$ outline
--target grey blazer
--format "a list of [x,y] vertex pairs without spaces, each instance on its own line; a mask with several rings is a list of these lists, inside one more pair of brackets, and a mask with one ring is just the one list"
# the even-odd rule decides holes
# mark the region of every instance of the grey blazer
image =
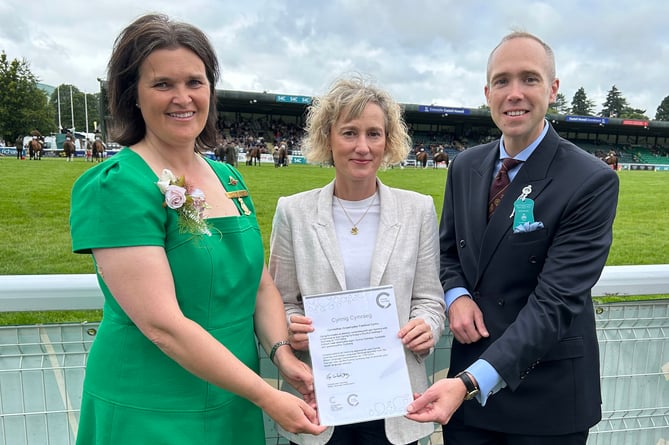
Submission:
[[[393,284],[401,326],[414,318],[422,318],[431,328],[435,339],[439,339],[444,326],[445,310],[442,287],[439,278],[439,247],[436,211],[431,197],[414,192],[387,187],[377,179],[381,211],[370,279],[370,286]],[[300,296],[346,290],[344,266],[335,233],[332,209],[334,181],[324,187],[280,198],[277,205],[270,242],[269,270],[283,298],[287,319],[294,314],[304,314]],[[434,423],[421,424],[402,417],[385,418],[386,436],[393,444],[404,444],[415,441],[434,432]],[[428,386],[424,358],[407,351],[406,359],[413,392],[423,392]],[[319,436],[292,434],[279,429],[280,433],[295,443],[307,445],[323,445],[330,439],[333,431],[331,427]],[[301,359],[309,363],[308,353],[298,353]],[[284,389],[297,393],[285,384]]]

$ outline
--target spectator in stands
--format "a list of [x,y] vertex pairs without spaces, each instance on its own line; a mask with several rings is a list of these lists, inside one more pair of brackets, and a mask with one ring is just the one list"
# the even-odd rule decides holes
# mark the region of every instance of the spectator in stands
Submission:
[[[269,269],[284,300],[291,345],[308,360],[309,347],[307,334],[313,330],[310,319],[305,317],[301,296],[393,284],[401,327],[399,335],[406,348],[406,359],[413,390],[422,392],[427,386],[425,359],[431,352],[442,331],[445,318],[443,296],[438,276],[438,250],[436,213],[431,197],[388,187],[381,183],[377,176],[379,167],[395,164],[405,159],[410,147],[410,140],[401,116],[401,108],[387,93],[357,77],[337,80],[326,95],[314,100],[308,111],[304,153],[309,162],[334,164],[335,179],[324,187],[279,199],[272,227]],[[402,417],[394,417],[330,428],[318,437],[282,433],[295,443],[312,445],[415,444],[417,440],[432,433],[433,425],[421,424]]]
[[164,15],[149,14],[136,19],[116,38],[108,68],[109,109],[115,123],[113,139],[126,146],[109,160],[86,171],[75,183],[72,194],[71,225],[74,252],[92,254],[105,299],[104,316],[88,358],[77,444],[265,444],[262,409],[281,426],[293,432],[320,434],[325,428],[317,425],[317,413],[309,403],[269,385],[259,374],[256,336],[282,374],[313,403],[312,371],[295,357],[290,347],[281,298],[265,267],[262,242],[252,202],[241,176],[230,164],[213,161],[199,154],[216,146],[216,84],[219,72],[215,51],[203,32],[191,25],[172,21]]
[[409,406],[409,419],[442,422],[444,442],[450,445],[486,444],[525,445],[585,445],[589,429],[601,419],[601,402],[598,348],[591,290],[601,275],[609,251],[618,194],[617,174],[574,144],[561,138],[545,119],[549,103],[554,102],[559,88],[552,49],[536,36],[521,31],[506,35],[489,56],[485,94],[495,124],[503,133],[500,140],[460,152],[448,172],[440,230],[441,252],[441,279],[448,308],[449,325],[454,336],[448,377],[438,381]]

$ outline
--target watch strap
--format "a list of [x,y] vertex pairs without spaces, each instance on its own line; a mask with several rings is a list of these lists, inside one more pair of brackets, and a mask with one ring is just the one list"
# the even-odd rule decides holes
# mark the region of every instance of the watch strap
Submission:
[[458,373],[455,377],[460,379],[464,384],[466,388],[465,400],[469,400],[475,397],[479,392],[479,388],[477,384],[473,380],[468,372],[465,371]]

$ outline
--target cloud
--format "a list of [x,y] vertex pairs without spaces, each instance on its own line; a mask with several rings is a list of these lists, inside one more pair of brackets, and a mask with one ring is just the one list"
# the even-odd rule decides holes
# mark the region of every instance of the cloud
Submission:
[[302,95],[318,95],[341,73],[355,71],[371,75],[401,102],[450,106],[477,107],[484,103],[485,68],[489,52],[512,28],[534,32],[550,44],[555,52],[562,93],[570,101],[581,86],[599,111],[609,89],[615,84],[632,107],[644,109],[651,119],[658,105],[669,93],[666,80],[666,62],[669,58],[669,30],[664,23],[669,12],[669,2],[658,0],[631,3],[614,0],[576,1],[488,1],[422,0],[406,1],[336,0],[324,2],[246,0],[240,3],[193,0],[188,2],[73,0],[31,0],[29,9],[24,1],[10,0],[0,4],[0,15],[5,19],[0,31],[0,48],[11,58],[27,59],[34,74],[46,85],[72,84],[86,92],[100,91],[97,78],[104,78],[107,63],[115,37],[130,21],[147,12],[162,12],[200,27],[212,39],[221,63],[222,79],[217,88]]

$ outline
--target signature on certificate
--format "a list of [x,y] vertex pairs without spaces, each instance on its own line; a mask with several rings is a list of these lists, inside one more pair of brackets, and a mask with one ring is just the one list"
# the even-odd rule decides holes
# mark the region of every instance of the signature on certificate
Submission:
[[349,378],[351,374],[344,372],[334,372],[326,374],[326,378],[328,380],[341,379],[345,380]]

